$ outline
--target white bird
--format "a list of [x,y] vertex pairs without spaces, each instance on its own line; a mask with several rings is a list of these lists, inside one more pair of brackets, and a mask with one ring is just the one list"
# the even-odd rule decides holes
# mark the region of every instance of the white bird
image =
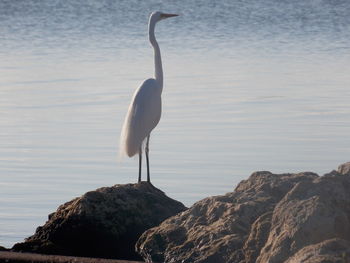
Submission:
[[139,154],[139,173],[138,182],[141,182],[141,175],[142,157],[143,143],[146,139],[145,151],[147,166],[147,182],[150,182],[149,153],[149,141],[151,131],[155,128],[159,121],[161,116],[161,97],[163,86],[163,75],[160,49],[155,37],[155,26],[158,21],[171,17],[179,16],[175,14],[168,14],[157,11],[150,15],[148,27],[149,36],[149,40],[154,50],[155,78],[151,78],[144,81],[142,85],[135,91],[124,122],[121,135],[121,149],[122,153],[126,153],[129,157]]

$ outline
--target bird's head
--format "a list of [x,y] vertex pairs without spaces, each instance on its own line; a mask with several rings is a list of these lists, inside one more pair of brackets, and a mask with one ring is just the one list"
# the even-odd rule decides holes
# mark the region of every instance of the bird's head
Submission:
[[158,11],[151,13],[150,18],[150,20],[154,20],[152,21],[157,22],[164,19],[172,17],[178,16],[177,14],[173,14],[165,13]]

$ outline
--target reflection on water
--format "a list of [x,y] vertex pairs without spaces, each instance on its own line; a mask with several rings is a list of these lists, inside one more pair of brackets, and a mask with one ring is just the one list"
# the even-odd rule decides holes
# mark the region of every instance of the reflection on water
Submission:
[[137,158],[117,162],[119,135],[124,115],[134,89],[153,74],[153,53],[147,41],[147,19],[150,12],[158,9],[181,14],[179,18],[159,23],[157,33],[163,56],[165,79],[163,114],[161,121],[151,137],[151,168],[153,183],[174,198],[188,205],[206,196],[228,192],[240,181],[256,170],[269,170],[275,172],[295,172],[309,170],[324,174],[349,158],[349,77],[350,3],[346,1],[279,1],[275,0],[255,1],[143,1],[17,1],[0,1],[0,73],[0,245],[10,246],[32,233],[58,205],[89,190],[103,186],[137,181]]

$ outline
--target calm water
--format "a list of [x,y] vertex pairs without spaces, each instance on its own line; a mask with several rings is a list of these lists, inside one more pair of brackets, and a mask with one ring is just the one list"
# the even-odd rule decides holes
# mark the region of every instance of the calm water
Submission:
[[162,120],[151,136],[151,163],[153,183],[172,197],[189,205],[204,197],[231,191],[239,181],[246,178],[255,170],[269,170],[276,173],[285,172],[314,171],[322,174],[334,169],[339,164],[350,160],[350,2],[346,0],[298,0],[294,1],[268,0],[173,1],[61,0],[46,1],[0,0],[0,245],[11,246],[34,232],[60,204],[93,189],[120,183],[137,182],[137,159],[128,159],[118,162],[118,145],[120,129],[132,94],[143,80],[153,75],[153,53],[147,41],[147,22],[149,13],[155,9],[182,14],[178,17],[160,22],[156,32],[162,52],[165,77]]

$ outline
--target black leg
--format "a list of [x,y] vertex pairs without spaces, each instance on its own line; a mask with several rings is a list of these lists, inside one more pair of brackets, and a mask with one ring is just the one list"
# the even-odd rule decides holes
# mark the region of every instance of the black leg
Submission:
[[150,136],[148,136],[147,139],[145,150],[146,155],[147,169],[147,182],[151,183],[150,182],[150,175],[149,160],[149,142]]
[[138,181],[140,184],[141,180],[141,174],[142,160],[142,149],[140,146],[139,153],[139,174]]

